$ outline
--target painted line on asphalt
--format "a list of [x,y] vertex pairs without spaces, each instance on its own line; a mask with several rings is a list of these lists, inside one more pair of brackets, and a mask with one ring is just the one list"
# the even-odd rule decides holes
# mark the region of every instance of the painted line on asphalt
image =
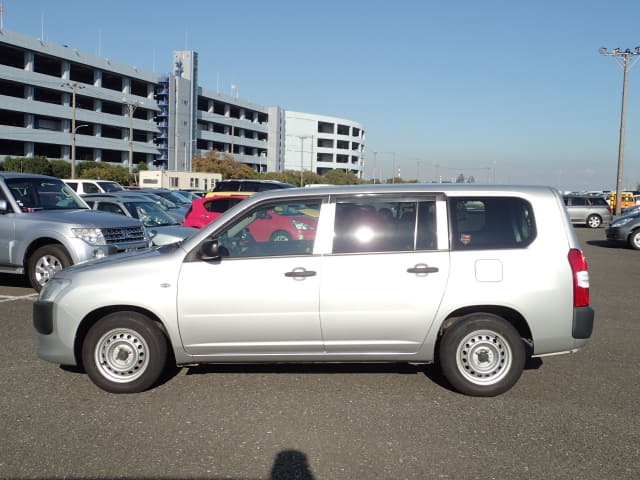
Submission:
[[30,299],[38,297],[38,293],[33,293],[28,295],[16,296],[0,295],[0,303],[8,302],[17,300],[26,299]]

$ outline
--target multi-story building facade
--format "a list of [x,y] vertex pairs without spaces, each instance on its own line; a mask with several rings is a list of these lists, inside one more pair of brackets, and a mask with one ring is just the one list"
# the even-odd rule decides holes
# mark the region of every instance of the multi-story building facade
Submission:
[[307,113],[291,112],[279,107],[259,105],[200,86],[198,82],[198,53],[193,51],[174,51],[171,74],[160,75],[70,48],[5,30],[0,30],[0,159],[6,156],[45,156],[51,159],[105,162],[132,166],[144,162],[151,168],[191,172],[192,157],[213,150],[227,153],[260,172],[304,169],[322,174],[331,169],[339,169],[362,176],[365,139],[363,125],[350,120]]

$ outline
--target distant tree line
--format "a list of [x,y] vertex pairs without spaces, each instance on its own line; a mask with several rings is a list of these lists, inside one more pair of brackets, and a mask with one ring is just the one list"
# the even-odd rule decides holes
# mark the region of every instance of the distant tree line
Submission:
[[[275,180],[296,185],[318,184],[349,185],[374,183],[374,180],[364,180],[359,178],[353,173],[338,169],[332,170],[323,175],[308,171],[289,170],[278,172],[259,173],[247,165],[234,159],[230,154],[216,151],[208,151],[202,156],[194,156],[192,160],[193,171],[197,172],[220,173],[224,179],[264,179]],[[0,163],[0,170],[48,175],[60,178],[71,178],[71,164],[64,160],[50,160],[43,156],[33,157],[5,157],[4,161]],[[98,179],[115,181],[123,185],[129,185],[137,183],[135,177],[131,179],[128,168],[101,162],[83,161],[76,163],[76,177],[86,179]],[[377,180],[378,183],[417,183],[417,180],[405,180],[399,177]],[[460,174],[456,181],[474,183],[473,177],[465,178]],[[136,164],[137,171],[148,169],[145,163]]]

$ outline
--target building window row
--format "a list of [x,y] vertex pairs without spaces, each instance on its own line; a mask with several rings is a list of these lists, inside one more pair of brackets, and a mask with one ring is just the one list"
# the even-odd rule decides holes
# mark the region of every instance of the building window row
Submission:
[[263,124],[268,123],[268,114],[251,109],[238,107],[238,106],[203,97],[198,97],[198,101],[197,110],[231,118],[244,120],[256,123]]
[[355,164],[359,164],[359,156],[351,156],[343,154],[336,154],[336,155],[329,153],[319,153],[315,156],[318,162],[338,163],[342,163],[346,164],[348,163]]
[[328,122],[318,121],[318,133],[335,134],[356,137],[360,137],[361,131],[359,128],[341,124],[336,124]]
[[199,121],[198,124],[199,131],[211,132],[228,135],[232,135],[239,138],[244,138],[262,141],[267,141],[268,137],[267,133],[253,130],[245,128],[235,127],[214,122],[207,122]]
[[[126,92],[143,97],[148,97],[153,93],[155,84],[103,70],[92,69],[84,65],[45,55],[0,44],[0,64],[21,69],[30,69],[37,73],[62,79],[65,72],[66,64],[68,64],[69,81],[94,85],[98,84],[104,88],[121,92]],[[32,53],[32,66],[29,68],[29,53]]]

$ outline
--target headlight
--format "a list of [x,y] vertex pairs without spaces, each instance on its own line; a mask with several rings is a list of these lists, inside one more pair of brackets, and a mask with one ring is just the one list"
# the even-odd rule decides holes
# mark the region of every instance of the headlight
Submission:
[[632,218],[634,217],[629,217],[625,218],[621,218],[611,223],[610,225],[616,227],[620,227],[625,225],[634,219]]
[[45,285],[40,293],[39,299],[42,301],[54,301],[55,299],[60,293],[71,285],[71,280],[66,278],[51,278]]
[[300,221],[294,220],[292,220],[292,223],[295,229],[300,230],[312,230],[315,228],[313,227]]
[[88,243],[88,244],[97,246],[106,245],[106,241],[102,232],[100,228],[73,228],[72,231],[75,237],[80,239]]

